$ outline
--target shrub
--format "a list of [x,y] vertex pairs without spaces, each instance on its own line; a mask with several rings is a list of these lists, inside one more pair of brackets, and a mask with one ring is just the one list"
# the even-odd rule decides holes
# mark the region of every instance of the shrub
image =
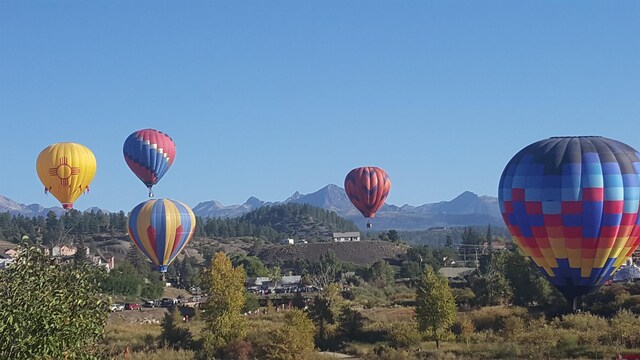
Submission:
[[493,330],[495,332],[502,330],[504,323],[504,319],[512,316],[519,317],[526,319],[528,318],[528,313],[526,309],[521,307],[487,307],[475,311],[469,312],[469,316],[475,327],[479,331],[485,331],[489,329]]
[[236,340],[229,343],[225,348],[224,353],[224,357],[228,359],[239,360],[248,360],[253,359],[253,354],[254,352],[253,345],[249,342],[242,340]]
[[413,358],[410,353],[404,350],[401,350],[385,346],[375,348],[373,352],[365,355],[362,359],[365,360],[410,360]]
[[285,324],[279,327],[275,332],[271,334],[271,338],[262,349],[262,353],[258,354],[258,358],[272,360],[287,360],[308,359],[313,356],[314,342],[314,325],[304,312],[297,310],[292,310],[285,315]]
[[422,334],[418,330],[415,323],[395,323],[389,327],[387,331],[391,345],[396,348],[407,348],[418,345],[422,339]]

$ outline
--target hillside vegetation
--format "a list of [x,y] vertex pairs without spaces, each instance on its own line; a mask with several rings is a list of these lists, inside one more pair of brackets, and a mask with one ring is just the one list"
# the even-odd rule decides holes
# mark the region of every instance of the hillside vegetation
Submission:
[[409,246],[380,241],[360,241],[358,242],[326,243],[314,243],[294,245],[290,245],[270,246],[262,248],[257,252],[256,256],[266,263],[273,264],[292,262],[298,260],[306,260],[315,261],[330,251],[333,252],[340,261],[360,265],[370,265],[377,261],[385,260],[390,263],[394,263],[398,261],[400,256],[406,254]]

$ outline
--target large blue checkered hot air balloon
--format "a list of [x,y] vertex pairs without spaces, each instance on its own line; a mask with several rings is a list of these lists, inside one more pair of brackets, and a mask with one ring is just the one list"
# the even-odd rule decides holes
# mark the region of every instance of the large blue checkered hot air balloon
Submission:
[[157,266],[160,272],[166,272],[168,267],[175,258],[190,241],[196,226],[196,217],[190,208],[181,202],[167,199],[152,199],[139,204],[131,211],[128,224],[129,235],[134,244]]
[[640,244],[639,208],[640,198],[640,154],[633,148],[618,141],[602,137],[553,137],[529,145],[516,154],[509,162],[503,172],[499,184],[499,205],[504,220],[515,241],[525,254],[531,258],[553,285],[557,287],[575,308],[579,297],[604,283],[624,262]]

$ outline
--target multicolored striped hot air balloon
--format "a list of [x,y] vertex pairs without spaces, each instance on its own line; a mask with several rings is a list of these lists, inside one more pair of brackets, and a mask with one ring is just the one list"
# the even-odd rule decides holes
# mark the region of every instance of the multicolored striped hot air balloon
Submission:
[[[352,170],[348,173],[345,179],[345,191],[350,200],[353,204],[362,214],[366,218],[373,218],[377,212],[384,203],[389,193],[391,185],[390,179],[386,172],[382,169],[377,167],[360,167]],[[371,227],[370,221],[367,221],[367,228]]]
[[129,235],[134,244],[157,266],[160,272],[166,272],[168,267],[175,258],[191,239],[196,226],[196,217],[190,208],[181,202],[167,199],[151,199],[136,206],[131,212],[128,223]]
[[80,144],[67,142],[51,144],[41,152],[37,158],[36,167],[38,176],[45,188],[45,192],[49,192],[60,201],[64,209],[71,209],[75,201],[84,193],[89,190],[89,186],[92,181],[95,174],[97,165],[94,154],[86,147]]
[[171,137],[160,131],[153,129],[143,129],[133,133],[124,141],[123,150],[125,161],[134,173],[149,189],[149,197],[153,196],[152,188],[163,176],[171,166],[175,158],[176,152],[175,144]]
[[625,261],[639,245],[640,227],[639,207],[640,201],[640,153],[624,143],[602,137],[555,137],[531,144],[516,154],[507,165],[502,174],[499,184],[499,205],[505,223],[518,246],[531,258],[553,285],[557,287],[575,308],[579,297],[604,283]]

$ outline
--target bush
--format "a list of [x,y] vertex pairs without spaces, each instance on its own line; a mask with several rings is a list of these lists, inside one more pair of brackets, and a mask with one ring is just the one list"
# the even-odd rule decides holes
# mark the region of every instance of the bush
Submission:
[[395,323],[390,325],[387,331],[390,343],[394,348],[407,348],[415,346],[419,344],[422,340],[422,334],[418,330],[415,323]]
[[399,350],[391,347],[384,346],[375,348],[373,352],[365,355],[362,359],[365,360],[410,360],[414,358],[410,353],[404,350]]
[[281,325],[275,332],[270,335],[270,339],[263,347],[257,357],[261,359],[274,360],[286,360],[309,359],[313,357],[314,347],[314,325],[304,312],[297,310],[291,310],[285,316],[285,324]]
[[501,331],[504,325],[504,319],[512,316],[519,317],[526,319],[528,318],[528,312],[526,308],[518,307],[488,307],[477,310],[468,313],[471,320],[478,331],[485,331],[489,329],[493,330],[495,333]]
[[239,360],[249,360],[253,359],[253,355],[254,351],[253,345],[249,342],[241,340],[236,340],[231,342],[225,347],[224,352],[224,357],[228,359]]

